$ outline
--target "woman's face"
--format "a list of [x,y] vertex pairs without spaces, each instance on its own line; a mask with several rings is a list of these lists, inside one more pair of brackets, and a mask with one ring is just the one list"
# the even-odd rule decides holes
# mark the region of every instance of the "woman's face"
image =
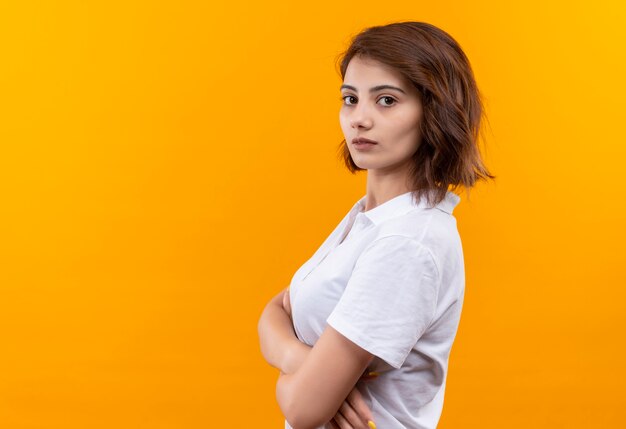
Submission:
[[[422,106],[417,89],[413,86],[409,80],[396,70],[375,60],[367,58],[355,56],[348,65],[341,90],[343,102],[340,111],[340,124],[353,161],[360,168],[370,170],[392,171],[407,167],[421,140],[419,127],[422,116]],[[358,148],[352,140],[358,137],[363,137],[377,142],[377,144]]]

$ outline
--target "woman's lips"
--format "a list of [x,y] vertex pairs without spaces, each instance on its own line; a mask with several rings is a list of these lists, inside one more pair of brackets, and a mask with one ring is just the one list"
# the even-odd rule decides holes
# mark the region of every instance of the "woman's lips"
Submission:
[[373,144],[377,144],[377,142],[363,137],[357,137],[352,140],[353,144],[366,143]]
[[353,144],[354,147],[360,150],[371,150],[377,143],[375,141],[361,137],[357,137],[352,140]]

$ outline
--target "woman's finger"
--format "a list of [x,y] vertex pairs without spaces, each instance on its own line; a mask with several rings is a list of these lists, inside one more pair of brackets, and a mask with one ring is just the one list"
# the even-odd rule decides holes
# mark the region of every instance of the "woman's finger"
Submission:
[[286,290],[283,295],[283,302],[282,302],[284,310],[285,310],[287,314],[291,317],[291,310],[289,294],[289,289],[286,289]]
[[334,418],[325,426],[325,428],[328,427],[332,429],[341,429],[341,428],[336,422]]
[[333,419],[336,423],[338,425],[339,429],[359,429],[352,426],[341,413],[342,412],[337,412],[337,413]]
[[367,424],[368,420],[374,421],[373,415],[370,409],[365,402],[360,392],[356,386],[349,394],[345,402],[347,402],[351,405],[351,409],[358,415],[359,421],[364,422],[365,428],[370,428]]
[[378,372],[366,370],[360,378],[360,380],[365,381],[373,380],[377,378],[379,374]]
[[369,429],[367,425],[367,421],[364,417],[359,415],[358,413],[346,399],[341,406],[339,411],[343,417],[349,424],[349,428],[360,429]]

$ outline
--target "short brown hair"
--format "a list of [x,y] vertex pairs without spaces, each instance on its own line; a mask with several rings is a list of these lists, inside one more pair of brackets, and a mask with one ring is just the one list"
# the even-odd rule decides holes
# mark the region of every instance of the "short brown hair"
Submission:
[[[350,60],[355,56],[370,58],[395,68],[410,80],[418,90],[423,108],[423,114],[420,128],[422,140],[413,158],[411,177],[413,196],[418,200],[425,194],[429,204],[434,205],[444,199],[447,191],[462,186],[469,191],[478,179],[494,179],[483,163],[478,147],[478,138],[481,133],[481,117],[485,115],[482,100],[468,59],[458,43],[446,32],[426,22],[396,22],[390,24],[366,28],[353,37],[347,50],[338,56],[340,72],[343,81]],[[353,161],[344,138],[340,144],[339,156],[352,173],[362,170]]]

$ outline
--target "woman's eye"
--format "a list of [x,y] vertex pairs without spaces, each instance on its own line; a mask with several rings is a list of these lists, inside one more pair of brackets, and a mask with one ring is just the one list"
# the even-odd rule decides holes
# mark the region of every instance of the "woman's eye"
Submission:
[[[342,102],[343,100],[345,105],[346,103],[346,99],[352,98],[356,98],[354,96],[348,95],[346,96],[342,96],[341,98]],[[353,105],[351,104],[346,104],[348,105]]]
[[[382,96],[378,101],[382,100],[386,100],[385,104],[381,104],[384,105],[382,106],[389,107],[395,103],[396,101],[393,97],[389,96]],[[349,103],[345,101],[348,99],[353,99],[357,98],[351,95],[345,95],[347,96],[342,96],[340,99],[347,105],[352,105],[355,103],[351,102]],[[389,104],[386,103],[391,103]]]
[[[386,100],[384,99],[390,100],[390,103],[392,103],[396,101],[393,97],[387,96],[383,96],[385,97],[380,97],[382,98],[378,101],[382,100]],[[385,104],[385,106],[389,106],[393,104]]]

